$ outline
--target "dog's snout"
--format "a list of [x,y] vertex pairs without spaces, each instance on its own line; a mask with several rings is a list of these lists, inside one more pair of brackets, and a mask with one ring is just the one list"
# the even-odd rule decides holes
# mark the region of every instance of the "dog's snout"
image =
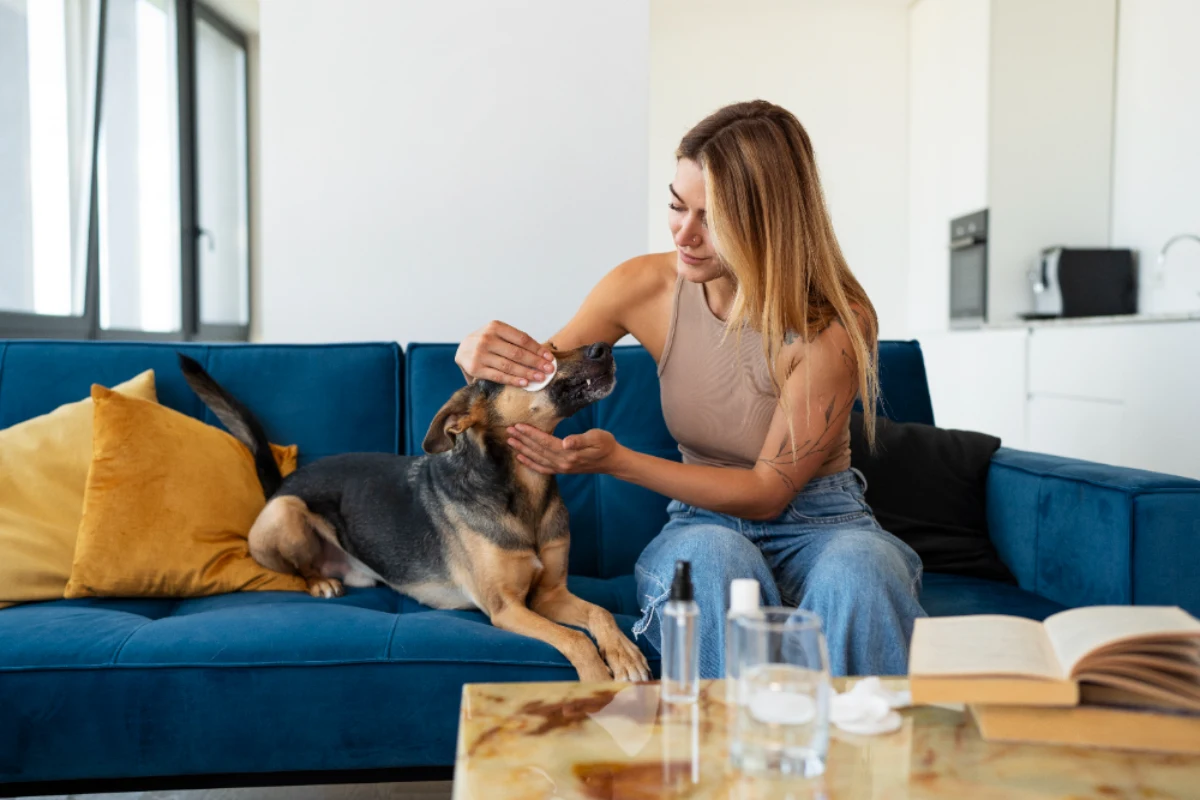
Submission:
[[597,361],[602,360],[610,356],[612,349],[610,345],[598,341],[587,348],[586,355],[588,359]]

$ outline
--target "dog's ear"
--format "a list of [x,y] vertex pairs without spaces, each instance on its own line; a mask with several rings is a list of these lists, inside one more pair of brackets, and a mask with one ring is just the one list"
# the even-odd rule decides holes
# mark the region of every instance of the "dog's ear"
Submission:
[[445,452],[453,448],[457,436],[481,421],[478,414],[473,413],[472,402],[477,393],[477,386],[471,385],[456,391],[433,418],[423,443],[423,448],[426,453],[433,454]]

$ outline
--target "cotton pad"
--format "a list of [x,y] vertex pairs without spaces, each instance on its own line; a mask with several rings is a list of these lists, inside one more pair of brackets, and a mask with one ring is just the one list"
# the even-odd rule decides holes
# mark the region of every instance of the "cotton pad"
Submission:
[[557,373],[557,361],[555,357],[551,359],[554,371],[544,377],[544,379],[536,382],[531,382],[524,387],[526,391],[535,392],[544,389],[553,380]]
[[793,725],[802,725],[811,722],[816,714],[816,705],[811,697],[795,692],[760,690],[751,696],[747,705],[752,716],[761,722],[770,724]]
[[909,705],[912,697],[906,692],[893,692],[884,688],[877,677],[869,677],[857,683],[850,691],[834,695],[830,705],[830,721],[840,729],[848,733],[863,735],[877,735],[893,732],[901,727],[902,719],[894,709]]
[[878,696],[884,699],[892,710],[911,706],[911,692],[906,690],[902,691],[892,691],[884,688],[879,677],[871,676],[858,681],[849,693],[856,694],[865,694]]
[[885,715],[877,719],[855,720],[857,721],[835,723],[839,729],[848,733],[859,735],[879,735],[894,732],[902,726],[902,718],[896,711],[888,711]]

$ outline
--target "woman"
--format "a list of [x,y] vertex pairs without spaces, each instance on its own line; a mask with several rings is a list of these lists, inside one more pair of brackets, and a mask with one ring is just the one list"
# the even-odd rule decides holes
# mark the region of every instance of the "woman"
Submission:
[[[671,497],[669,522],[642,554],[635,568],[642,618],[634,631],[660,646],[660,615],[677,559],[690,560],[701,616],[701,676],[720,677],[724,670],[723,626],[730,580],[753,576],[761,583],[764,603],[814,610],[824,622],[834,674],[905,674],[912,623],[919,615],[920,559],[909,547],[880,528],[865,501],[862,476],[850,467],[849,422],[855,397],[863,398],[866,435],[873,438],[877,379],[877,319],[873,306],[845,262],[826,210],[809,137],[794,115],[780,107],[758,100],[724,107],[696,125],[681,141],[667,207],[676,251],[633,258],[606,275],[553,343],[564,350],[595,341],[615,343],[628,333],[641,343],[658,362],[664,418],[683,455],[682,464],[633,452],[600,429],[561,439],[521,425],[509,432],[520,462],[545,474],[605,473]],[[455,359],[469,377],[521,385],[552,371],[546,347],[510,326],[494,322],[462,342]]]

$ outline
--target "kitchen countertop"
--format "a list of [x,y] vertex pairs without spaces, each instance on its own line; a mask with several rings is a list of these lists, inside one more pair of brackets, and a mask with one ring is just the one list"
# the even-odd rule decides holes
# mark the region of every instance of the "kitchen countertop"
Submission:
[[[1188,311],[1105,316],[1026,320],[1016,319],[984,324],[973,330],[1003,330],[1021,328],[1063,327],[1073,327],[1095,325],[1130,324],[1143,324],[1177,322],[1200,321],[1200,309]],[[961,330],[972,330],[967,327]]]

